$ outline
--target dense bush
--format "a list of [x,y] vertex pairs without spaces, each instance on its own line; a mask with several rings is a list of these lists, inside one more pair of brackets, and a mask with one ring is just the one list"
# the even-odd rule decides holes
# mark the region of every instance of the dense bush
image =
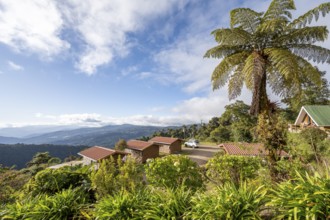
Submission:
[[117,220],[124,219],[142,219],[144,207],[148,198],[148,194],[144,193],[144,191],[138,191],[135,193],[129,192],[125,190],[121,190],[116,193],[112,195],[109,195],[101,199],[95,206],[95,212],[94,214],[96,218],[101,220],[106,219],[119,219]]
[[231,155],[223,155],[217,154],[207,162],[206,167],[207,171],[206,172],[207,177],[217,184],[222,184],[226,182],[232,182],[237,185],[242,181],[256,177],[258,170],[261,166],[261,159],[258,157],[235,156]]
[[144,185],[143,180],[143,166],[136,161],[133,157],[127,157],[127,158],[124,164],[119,156],[117,162],[112,158],[108,160],[103,160],[100,164],[99,168],[96,170],[94,170],[91,176],[92,186],[95,191],[98,198],[101,198],[108,195],[112,195],[123,189],[130,191],[134,191],[136,189],[140,188]]
[[189,157],[181,155],[170,155],[165,157],[149,160],[145,166],[145,171],[148,183],[155,186],[163,186],[171,188],[175,188],[178,186],[183,185],[191,189],[195,190],[203,186],[203,181],[201,173],[198,164],[192,161]]
[[41,194],[35,197],[27,198],[21,202],[16,201],[16,203],[7,205],[4,211],[0,212],[0,216],[2,220],[19,219],[48,220],[69,219],[78,218],[80,215],[80,210],[84,208],[88,202],[88,196],[84,192],[77,188],[78,189],[72,190],[73,189],[64,190],[54,195],[50,196]]
[[191,204],[191,197],[193,194],[191,190],[187,189],[183,186],[176,189],[147,187],[144,189],[132,192],[122,190],[113,195],[110,195],[101,199],[100,202],[95,205],[94,217],[98,219],[182,219],[185,213],[190,210]]
[[325,219],[329,218],[330,214],[330,179],[328,175],[322,177],[316,173],[313,177],[307,174],[301,174],[297,173],[297,178],[278,184],[277,187],[272,190],[270,196],[271,200],[268,205],[274,209],[276,214],[276,218],[281,219]]
[[88,190],[90,187],[90,181],[89,176],[90,170],[88,166],[84,167],[76,166],[74,167],[67,166],[57,169],[46,169],[39,172],[32,178],[26,186],[26,192],[31,193],[33,195],[37,195],[43,193],[49,194],[50,195],[61,191],[65,189],[73,188],[83,186]]
[[261,215],[264,209],[264,206],[267,201],[265,196],[267,192],[264,186],[257,186],[250,184],[245,183],[247,182],[242,183],[238,186],[232,183],[228,182],[221,186],[217,187],[216,190],[207,192],[203,194],[196,194],[192,199],[192,204],[191,211],[187,213],[187,217],[193,219],[261,219]]
[[185,214],[191,209],[191,198],[193,194],[192,190],[188,189],[184,186],[179,186],[175,189],[171,188],[153,188],[149,189],[150,195],[150,200],[148,206],[141,212],[144,212],[144,219],[182,219]]

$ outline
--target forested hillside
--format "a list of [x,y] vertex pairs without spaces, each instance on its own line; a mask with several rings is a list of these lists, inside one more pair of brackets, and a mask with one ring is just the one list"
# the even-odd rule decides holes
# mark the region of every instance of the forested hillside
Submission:
[[30,161],[36,153],[41,152],[48,152],[51,156],[60,158],[62,160],[67,157],[71,156],[78,156],[77,153],[87,147],[82,145],[78,146],[58,145],[52,145],[48,144],[42,145],[17,144],[12,145],[0,144],[0,164],[9,167],[14,166],[18,169],[22,169],[22,168],[26,167],[26,163]]

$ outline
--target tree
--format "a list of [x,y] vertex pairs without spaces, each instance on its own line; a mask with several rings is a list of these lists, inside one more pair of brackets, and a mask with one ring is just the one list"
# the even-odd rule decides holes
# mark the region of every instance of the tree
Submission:
[[49,153],[50,152],[41,152],[37,153],[37,154],[33,156],[32,160],[27,163],[27,167],[30,167],[35,165],[36,166],[42,165],[43,164],[47,164],[50,159],[52,158]]
[[115,145],[115,150],[119,150],[124,151],[127,146],[127,142],[123,139],[122,139],[118,140],[118,141]]
[[326,105],[330,104],[330,98],[329,100],[330,94],[329,84],[325,76],[326,72],[323,72],[319,71],[319,73],[321,77],[322,82],[321,87],[317,85],[313,82],[304,77],[302,80],[302,90],[301,94],[288,94],[288,96],[281,101],[288,105],[289,109],[288,110],[292,112],[295,118],[303,105]]
[[325,150],[326,149],[322,148],[322,141],[324,141],[327,137],[328,136],[326,132],[317,128],[307,128],[303,130],[300,135],[310,146],[314,154],[316,162],[317,162],[319,165],[321,152]]
[[232,10],[230,16],[231,24],[231,28],[225,28],[217,29],[212,32],[218,45],[210,49],[206,53],[204,57],[223,58],[213,72],[212,77],[213,89],[217,89],[226,85],[228,81],[229,98],[234,99],[240,95],[243,84],[253,93],[250,113],[255,115],[269,110],[269,102],[266,89],[267,84],[275,94],[284,97],[288,94],[301,94],[301,80],[306,78],[320,87],[322,83],[321,78],[318,70],[311,65],[307,60],[312,60],[318,63],[323,62],[330,63],[330,50],[316,45],[314,43],[326,40],[328,35],[328,31],[326,26],[308,26],[314,19],[317,21],[320,14],[325,15],[330,11],[330,3],[324,3],[300,16],[296,19],[292,19],[291,11],[295,9],[294,0],[273,0],[265,13],[260,13],[247,8],[239,8]]

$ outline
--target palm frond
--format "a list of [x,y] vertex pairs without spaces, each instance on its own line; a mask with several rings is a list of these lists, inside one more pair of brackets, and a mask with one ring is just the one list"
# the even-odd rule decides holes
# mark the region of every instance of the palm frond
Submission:
[[215,39],[219,44],[226,45],[240,45],[248,43],[251,38],[251,35],[247,32],[242,29],[238,28],[234,28],[230,29],[228,28],[224,28],[222,29],[218,29],[214,30],[211,34],[213,34],[215,38]]
[[321,86],[322,82],[322,80],[321,76],[320,71],[316,68],[310,63],[304,59],[298,56],[297,57],[299,67],[301,70],[301,74],[300,78],[308,78],[309,80],[310,81],[319,86]]
[[288,46],[293,53],[304,58],[308,58],[306,59],[311,60],[318,63],[322,62],[321,63],[327,62],[325,63],[330,63],[330,51],[329,49],[314,45],[308,44],[295,44]]
[[259,13],[252,10],[248,8],[239,8],[232,10],[230,14],[231,22],[231,28],[238,27],[239,27],[246,31],[250,33],[254,33],[256,30],[259,24],[263,13]]
[[226,45],[219,45],[210,49],[205,53],[204,58],[206,57],[208,58],[212,57],[213,58],[221,58],[232,55],[233,54],[241,52],[247,50],[249,50],[253,47],[250,45],[236,45],[232,46]]
[[245,60],[248,55],[248,53],[247,52],[244,52],[240,53],[234,54],[223,59],[215,69],[212,75],[211,82],[212,80],[213,88],[214,90],[219,88],[223,86],[228,82],[229,76],[231,72],[234,68]]
[[241,93],[242,87],[243,87],[244,79],[242,74],[242,70],[244,66],[243,64],[239,65],[238,65],[234,72],[229,81],[228,88],[229,93],[228,95],[230,100],[237,98]]
[[264,50],[265,53],[268,57],[268,59],[274,67],[274,69],[284,76],[285,79],[289,79],[293,76],[297,74],[299,70],[299,67],[297,63],[297,57],[288,50],[287,49],[275,48],[269,48]]
[[288,44],[312,44],[318,41],[323,41],[327,39],[328,35],[328,31],[326,26],[316,26],[312,27],[306,27],[299,29],[295,29],[284,35],[283,36],[276,39],[275,43],[279,43],[279,47]]
[[292,0],[273,0],[264,15],[263,18],[264,21],[278,19],[276,18],[281,18],[287,20],[288,22],[288,18],[292,18],[292,16],[290,10],[294,10],[295,8],[294,1]]
[[252,52],[249,57],[246,59],[244,67],[242,70],[242,74],[244,75],[245,83],[247,87],[247,88],[252,89],[254,85],[254,79],[256,75],[262,76],[261,75],[264,73],[265,69],[265,63],[266,65],[264,58],[257,52]]
[[294,10],[295,6],[293,0],[273,0],[267,10],[262,19],[261,25],[258,27],[258,31],[263,32],[281,32],[282,30],[286,25],[292,17],[290,10]]
[[292,28],[297,27],[299,28],[304,27],[308,24],[310,24],[313,20],[313,18],[317,21],[319,17],[320,13],[321,13],[323,17],[328,13],[330,12],[330,2],[326,3],[324,3],[315,8],[311,10],[310,10],[301,16],[294,20],[289,24],[288,28]]

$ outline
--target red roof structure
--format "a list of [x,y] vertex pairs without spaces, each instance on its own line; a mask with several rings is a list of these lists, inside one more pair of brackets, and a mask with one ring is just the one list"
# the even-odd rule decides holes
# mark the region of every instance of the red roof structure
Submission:
[[178,138],[166,137],[162,137],[159,136],[155,137],[149,140],[149,142],[158,143],[165,144],[169,144],[169,145],[173,143],[178,140],[181,140]]
[[115,150],[99,146],[95,146],[90,148],[89,148],[82,151],[78,153],[79,155],[90,158],[91,159],[97,161],[116,154],[126,155],[128,153],[124,152]]
[[149,147],[153,145],[155,143],[148,142],[137,140],[130,140],[128,141],[127,142],[127,147],[128,149],[132,149],[142,151]]
[[[244,143],[224,143],[219,145],[219,147],[223,149],[228,155],[232,155],[249,156],[266,156],[268,155],[268,151],[263,147],[263,144],[259,143],[246,143],[242,142]],[[287,157],[289,156],[288,153],[282,150],[280,153],[280,156],[283,157]]]

